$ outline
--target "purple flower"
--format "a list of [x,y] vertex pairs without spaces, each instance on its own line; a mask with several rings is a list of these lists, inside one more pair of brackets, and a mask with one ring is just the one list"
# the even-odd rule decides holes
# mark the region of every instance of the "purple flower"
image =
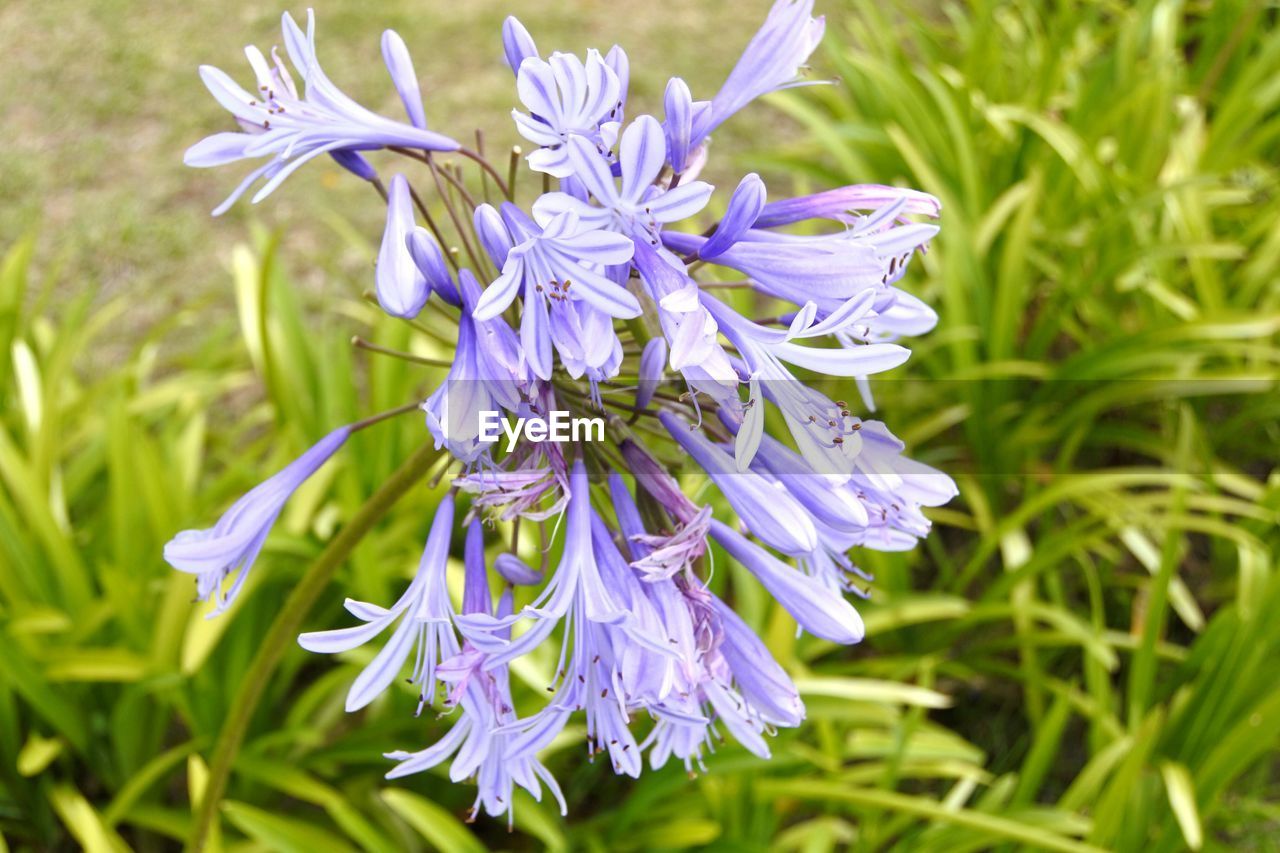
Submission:
[[[667,580],[679,573],[689,571],[694,563],[705,554],[707,533],[711,516],[709,507],[696,508],[681,494],[674,506],[667,505],[678,517],[675,531],[670,535],[648,533],[642,525],[637,507],[618,474],[614,472],[609,475],[610,494],[613,500],[620,530],[632,557],[631,566],[640,578],[650,583]],[[642,475],[637,473],[637,483]]]
[[689,277],[679,259],[666,257],[641,240],[635,244],[635,265],[650,297],[657,303],[659,321],[669,345],[670,366],[681,373],[691,387],[705,393],[722,404],[735,405],[739,378],[718,338],[718,324],[701,303],[698,285]]
[[427,229],[417,225],[409,234],[406,241],[409,255],[431,291],[439,294],[441,298],[455,307],[461,304],[458,292],[454,284],[439,244]]
[[795,198],[778,200],[765,205],[754,225],[758,228],[772,228],[816,218],[824,218],[854,224],[861,218],[853,211],[873,211],[890,207],[900,200],[905,201],[900,214],[926,215],[935,218],[940,214],[941,204],[937,198],[929,194],[914,190],[869,184],[865,185],[852,185]]
[[692,139],[695,108],[688,85],[681,78],[673,77],[669,81],[664,94],[664,105],[665,117],[663,128],[667,146],[667,158],[675,174],[682,174],[689,159]]
[[612,317],[582,302],[562,301],[553,306],[550,316],[551,340],[565,370],[571,378],[577,379],[585,375],[591,383],[593,397],[599,406],[598,383],[617,375],[623,359],[622,347],[614,330]]
[[454,501],[446,498],[438,507],[416,575],[402,596],[389,609],[347,598],[345,608],[365,624],[349,628],[301,634],[298,641],[303,648],[316,653],[333,654],[352,650],[372,640],[398,621],[398,625],[385,645],[354,681],[347,695],[346,710],[351,712],[368,705],[394,681],[417,647],[410,682],[419,685],[421,705],[428,703],[436,687],[436,668],[440,661],[458,654],[460,647],[452,626],[454,616],[446,583],[446,572],[454,514]]
[[811,552],[817,546],[817,535],[809,516],[804,510],[783,488],[751,472],[739,472],[732,457],[724,450],[672,414],[663,411],[658,417],[668,431],[688,454],[699,464],[717,486],[741,519],[754,534],[772,546],[788,554],[797,554]]
[[545,709],[510,727],[517,734],[510,753],[518,759],[535,753],[562,730],[571,712],[584,711],[589,755],[607,751],[615,772],[638,777],[642,768],[641,751],[629,727],[631,708],[661,701],[671,688],[674,658],[657,610],[649,603],[646,594],[609,538],[608,532],[598,517],[591,517],[590,547],[594,550],[599,579],[612,591],[613,599],[628,615],[627,620],[599,621],[590,616],[590,595],[581,586],[567,615],[564,662],[552,700]]
[[592,544],[595,549],[601,577],[616,599],[629,614],[629,619],[618,625],[601,626],[597,629],[608,643],[616,663],[616,675],[610,678],[622,695],[627,707],[648,705],[662,700],[671,690],[671,668],[676,656],[672,651],[665,626],[649,598],[646,586],[632,569],[614,541],[610,530],[599,516],[592,515]]
[[477,323],[472,313],[482,291],[470,271],[464,269],[459,273],[462,307],[453,362],[445,382],[422,404],[429,430],[436,440],[436,447],[446,446],[454,457],[468,464],[490,451],[492,444],[480,440],[482,413],[505,410],[517,412],[528,384],[527,372],[514,333],[500,316]]
[[[841,531],[854,532],[865,529],[869,523],[869,516],[865,503],[857,498],[854,490],[848,487],[848,477],[819,473],[802,457],[771,436],[763,436],[752,466],[777,480],[800,503],[816,522]],[[857,427],[850,440],[859,440],[864,422],[857,420]]]
[[[369,179],[374,175],[356,152],[396,146],[434,151],[455,151],[461,146],[454,140],[426,129],[424,124],[405,124],[374,114],[345,95],[326,77],[316,58],[314,44],[314,16],[308,11],[308,30],[305,35],[287,12],[282,22],[286,50],[305,87],[300,96],[292,76],[274,49],[271,64],[255,46],[245,50],[257,80],[257,92],[251,95],[217,67],[201,66],[202,80],[218,102],[235,116],[243,131],[215,133],[188,149],[184,159],[187,165],[208,168],[247,158],[271,157],[270,161],[252,172],[213,213],[219,216],[259,179],[267,180],[251,200],[256,203],[274,191],[294,170],[315,157],[327,153],[338,155],[339,162]],[[408,105],[417,98],[417,83],[400,39],[392,34],[383,41],[388,68],[413,120],[422,119],[420,100],[415,108]]]
[[921,506],[942,506],[958,494],[954,481],[947,475],[927,465],[903,456],[904,445],[879,421],[863,421],[860,433],[863,440],[849,484],[868,504],[872,526],[857,544],[877,550],[903,550],[914,546],[916,540],[929,534],[930,523],[919,510]]
[[619,88],[617,111],[613,118],[620,126],[624,119],[624,110],[628,95],[630,74],[629,58],[620,46],[614,45],[605,56],[605,62],[613,71],[618,80]]
[[654,184],[666,163],[667,147],[661,124],[651,116],[643,115],[636,118],[623,133],[617,156],[617,166],[621,176],[621,189],[616,183],[609,160],[592,143],[580,136],[571,137],[567,143],[568,162],[574,176],[598,202],[596,206],[566,193],[548,193],[539,198],[533,209],[536,220],[545,223],[567,211],[572,211],[585,226],[613,230],[639,240],[651,241],[662,225],[693,217],[705,206],[713,190],[711,185],[696,180],[665,191]]
[[631,539],[646,551],[645,555],[632,561],[631,566],[644,580],[669,579],[677,574],[689,571],[695,562],[705,554],[711,513],[710,507],[704,507],[686,524],[679,525],[671,535],[639,533]]
[[[876,231],[853,230],[829,235],[791,235],[756,228],[742,232],[735,243],[727,248],[714,244],[714,264],[736,269],[749,277],[755,287],[772,296],[799,304],[812,301],[825,310],[833,310],[838,303],[868,289],[882,288],[900,276],[902,266],[915,250],[925,245],[937,232],[937,226],[913,223]],[[697,254],[711,240],[700,236],[667,231],[662,236],[664,246],[676,252]]]
[[542,581],[542,573],[529,567],[526,563],[513,554],[505,553],[499,555],[494,562],[495,569],[504,580],[513,585],[534,585]]
[[757,174],[751,173],[743,178],[731,197],[724,216],[711,236],[700,248],[698,254],[703,260],[711,260],[722,254],[739,241],[756,222],[766,204],[766,187]]
[[565,492],[568,477],[554,462],[563,462],[556,451],[526,451],[522,453],[517,447],[518,461],[509,468],[479,469],[457,479],[454,483],[462,490],[474,494],[474,505],[480,508],[501,509],[496,515],[503,520],[523,518],[533,521],[541,521],[558,515],[567,499]]
[[473,225],[480,243],[495,265],[499,270],[505,265],[509,253],[513,246],[511,235],[498,211],[490,204],[481,204],[475,210],[473,216]]
[[449,778],[456,783],[474,777],[478,787],[477,798],[471,809],[471,820],[482,807],[486,814],[496,818],[506,813],[512,822],[513,794],[515,786],[523,787],[540,803],[544,783],[558,804],[561,814],[567,814],[567,806],[560,788],[548,769],[527,750],[517,756],[511,746],[516,737],[505,729],[517,722],[507,694],[500,693],[497,703],[476,686],[467,691],[460,703],[463,714],[446,735],[433,745],[419,752],[397,751],[386,753],[384,757],[401,762],[385,775],[389,780],[427,771],[456,754],[449,770]]
[[[205,601],[217,593],[213,615],[220,613],[230,605],[245,583],[275,521],[289,497],[342,446],[352,430],[345,426],[331,432],[285,468],[244,495],[210,529],[181,531],[164,546],[164,559],[175,569],[196,575],[198,600]],[[238,569],[238,574],[229,589],[223,589],[224,580]]]
[[665,467],[636,442],[629,439],[621,443],[622,456],[637,483],[682,524],[690,524],[700,512],[700,508],[685,496],[678,483]]
[[835,643],[852,644],[860,642],[864,635],[863,623],[856,610],[845,599],[832,596],[823,584],[781,561],[719,521],[712,520],[709,533],[732,557],[749,570],[771,595],[796,621],[801,628],[818,637]]
[[824,17],[812,18],[813,0],[776,0],[760,30],[754,35],[720,90],[712,99],[709,108],[694,135],[694,145],[698,143],[728,118],[756,98],[777,90],[807,84],[797,76],[821,40],[825,28]]
[[[601,580],[591,542],[590,500],[585,467],[580,460],[575,463],[570,476],[565,543],[561,563],[538,598],[520,613],[503,620],[481,615],[462,616],[459,622],[468,638],[489,655],[487,666],[498,666],[524,655],[543,642],[572,609],[579,620],[596,623],[617,623],[627,618],[627,613],[619,607]],[[497,632],[528,616],[534,620],[531,628],[515,640],[504,639]]]
[[[519,760],[534,755],[562,729],[571,713],[585,710],[587,734],[593,751],[608,751],[616,771],[634,776],[640,773],[640,751],[629,728],[629,706],[660,700],[669,686],[669,663],[659,659],[673,657],[660,618],[649,602],[643,589],[610,539],[607,529],[591,509],[585,466],[578,460],[572,472],[563,559],[540,597],[522,613],[501,619],[473,613],[458,620],[469,640],[486,653],[485,669],[502,666],[542,643],[559,623],[564,622],[562,662],[551,702],[545,709],[504,729],[516,733],[507,756]],[[530,629],[513,641],[501,635],[523,617],[535,618]]]
[[576,56],[555,52],[545,61],[535,56],[526,56],[518,66],[517,89],[520,100],[529,112],[511,111],[519,134],[541,147],[526,157],[531,168],[563,179],[572,173],[567,146],[573,137],[583,137],[592,145],[599,145],[606,149],[613,147],[621,117],[622,88],[616,72],[596,50],[589,50],[585,63]]
[[528,31],[520,21],[513,16],[509,16],[503,21],[502,34],[504,57],[509,68],[515,73],[519,70],[524,60],[531,57],[538,58],[539,54],[535,43]]
[[408,184],[403,175],[397,173],[392,177],[388,192],[387,220],[375,270],[376,292],[380,306],[390,315],[403,318],[415,318],[425,304],[430,293],[430,286],[411,253],[410,237],[415,226]]
[[[458,488],[473,494],[473,508],[495,510],[502,521],[523,518],[535,522],[541,522],[560,514],[568,498],[569,469],[560,444],[555,442],[525,443],[521,442],[513,453],[503,459],[500,467],[481,467],[453,481]],[[535,415],[544,416],[556,407],[555,397],[547,386],[536,387],[533,399],[522,405],[519,411],[522,416]]]
[[395,31],[387,29],[383,34],[381,44],[384,61],[412,125],[417,128],[426,129],[427,125],[420,88],[408,49],[404,41]]
[[580,301],[610,317],[629,318],[641,314],[640,302],[624,288],[598,270],[600,265],[624,264],[631,259],[634,250],[631,240],[607,231],[581,229],[574,213],[566,212],[550,220],[545,227],[540,227],[511,204],[504,204],[502,214],[514,242],[499,277],[484,292],[475,308],[476,320],[489,320],[504,311],[516,297],[518,290],[523,290],[522,345],[531,368],[542,380],[551,378],[552,331],[549,310],[569,301]]
[[[345,699],[349,711],[365,707],[405,674],[419,693],[418,714],[429,704],[451,719],[444,736],[416,751],[392,751],[389,779],[428,770],[477,784],[470,814],[511,815],[517,790],[566,802],[538,754],[585,732],[588,760],[604,756],[620,775],[679,760],[692,775],[727,737],[764,759],[775,729],[800,725],[806,712],[795,685],[757,634],[707,587],[726,552],[738,579],[749,572],[799,627],[828,642],[856,643],[865,629],[847,594],[870,595],[855,549],[910,549],[930,531],[925,508],[955,496],[950,478],[905,456],[903,445],[878,421],[865,420],[796,376],[806,370],[847,380],[873,412],[868,377],[902,364],[910,353],[895,340],[931,329],[938,316],[899,285],[915,252],[926,252],[940,204],[928,193],[862,184],[773,202],[758,174],[742,176],[714,227],[671,232],[674,223],[700,218],[714,188],[697,179],[708,162],[710,133],[754,98],[794,85],[824,31],[811,0],[777,0],[715,98],[698,101],[681,78],[668,78],[661,121],[648,114],[625,120],[631,66],[624,51],[544,54],[515,17],[502,24],[502,53],[514,74],[519,106],[512,114],[530,165],[547,189],[524,210],[513,204],[519,162],[497,163],[427,129],[421,91],[404,41],[387,30],[381,53],[408,118],[401,123],[369,112],[336,89],[315,62],[312,19],[306,35],[285,15],[285,47],[306,88],[300,96],[280,56],[247,51],[262,94],[244,92],[217,69],[202,69],[207,86],[241,123],[243,133],[215,134],[187,153],[196,165],[265,158],[226,204],[262,180],[261,199],[307,159],[324,154],[384,191],[363,151],[389,147],[402,154],[457,150],[467,161],[433,172],[452,227],[474,264],[464,270],[406,176],[394,174],[385,187],[387,213],[374,276],[379,303],[393,317],[421,319],[432,292],[440,296],[434,321],[458,327],[445,381],[421,403],[427,430],[453,463],[450,492],[437,509],[417,570],[388,607],[347,599],[352,626],[301,635],[308,650],[342,655],[374,640]],[[233,506],[213,530],[181,533],[165,550],[173,565],[197,575],[201,597],[220,594],[219,610],[240,588],[285,500],[354,430],[415,409],[408,403],[338,431]],[[573,450],[558,441],[562,414],[581,415],[594,405],[602,416],[604,445]],[[666,461],[689,456],[724,496],[692,501]],[[450,548],[460,491],[467,493],[460,600],[451,591]],[[510,666],[528,681],[528,654],[549,665],[546,689],[513,701]],[[489,441],[490,412],[526,422],[497,452]],[[485,557],[488,523],[510,521],[513,543]],[[684,379],[680,398],[658,392],[669,372]],[[712,295],[719,284],[752,288],[729,302]],[[724,282],[707,279],[703,263],[737,272]],[[463,184],[490,198],[496,185],[505,202],[480,204]],[[775,418],[795,439],[785,444],[769,433]],[[539,555],[541,571],[521,561],[519,553]],[[556,434],[539,434],[537,420],[551,420]]]
[[809,302],[788,331],[766,329],[749,322],[706,292],[700,294],[701,300],[739,352],[748,372],[781,413],[803,456],[824,473],[847,474],[856,446],[850,438],[856,428],[848,410],[795,379],[783,362],[832,376],[865,376],[893,368],[908,359],[909,350],[893,344],[870,344],[849,348],[816,348],[793,343],[793,339],[825,335],[855,322],[869,310],[874,295],[868,292],[849,300],[824,320],[812,324],[817,309]]
[[722,740],[715,726],[720,721],[747,750],[764,759],[771,755],[763,734],[775,727],[799,725],[805,711],[793,684],[762,644],[730,609],[698,583],[679,578],[657,581],[649,586],[664,623],[668,626],[678,655],[673,687],[662,702],[649,706],[655,725],[641,747],[649,749],[650,766],[657,769],[673,756],[682,761],[691,774],[695,765],[702,770],[702,750]]
[[641,354],[638,371],[638,386],[635,402],[636,407],[643,408],[649,405],[663,377],[668,351],[665,339],[660,337],[654,337],[646,343]]
[[[555,779],[545,767],[532,756],[511,756],[509,744],[513,736],[502,730],[516,721],[506,667],[486,668],[484,656],[468,643],[459,653],[441,663],[436,671],[439,679],[452,685],[446,705],[462,707],[462,716],[446,736],[432,746],[418,752],[393,751],[385,757],[401,762],[386,775],[390,779],[425,771],[456,753],[449,775],[455,783],[474,776],[479,790],[471,812],[472,819],[481,808],[491,816],[512,815],[514,786],[519,785],[540,801],[542,784],[546,783],[564,814],[567,808]],[[462,612],[490,614],[491,603],[484,560],[483,534],[479,520],[474,520],[468,529],[464,553],[465,577]],[[509,591],[500,600],[498,616],[510,615],[511,597]]]

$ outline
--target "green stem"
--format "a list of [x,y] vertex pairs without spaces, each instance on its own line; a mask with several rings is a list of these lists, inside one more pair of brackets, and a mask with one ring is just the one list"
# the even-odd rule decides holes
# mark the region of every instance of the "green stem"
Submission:
[[194,853],[203,850],[228,782],[231,770],[255,710],[268,683],[287,649],[293,645],[301,625],[341,564],[386,512],[422,478],[440,453],[428,444],[420,448],[367,500],[309,568],[291,592],[270,628],[241,684],[215,746],[205,789],[186,850]]

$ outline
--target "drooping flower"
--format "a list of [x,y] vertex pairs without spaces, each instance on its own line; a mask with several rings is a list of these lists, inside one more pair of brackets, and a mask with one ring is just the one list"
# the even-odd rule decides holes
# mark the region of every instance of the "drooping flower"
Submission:
[[[848,485],[848,477],[817,472],[803,457],[786,447],[778,440],[766,435],[761,437],[761,442],[752,464],[754,468],[774,478],[801,504],[814,520],[835,529],[851,532],[865,529],[869,523],[869,515],[865,504]],[[859,441],[864,422],[859,420],[854,435]]]
[[[507,813],[510,826],[514,819],[513,789],[518,784],[540,802],[543,783],[549,788],[563,815],[568,810],[555,778],[533,755],[511,756],[509,745],[513,736],[503,729],[517,721],[506,667],[484,668],[484,655],[467,643],[458,653],[442,662],[436,671],[440,679],[450,685],[448,705],[462,707],[461,717],[444,737],[435,744],[419,752],[393,751],[385,756],[400,763],[386,774],[390,780],[430,769],[456,753],[448,775],[455,783],[474,776],[479,790],[469,815],[472,820],[481,809],[494,818]],[[478,519],[468,527],[464,557],[466,572],[462,613],[491,613],[491,602],[485,570],[483,536]],[[509,590],[500,598],[498,617],[510,615],[512,600]]]
[[641,748],[648,748],[651,766],[657,769],[673,756],[681,760],[692,775],[694,765],[703,770],[702,751],[721,740],[715,724],[720,721],[743,747],[763,759],[771,756],[764,735],[779,727],[795,727],[804,719],[804,707],[794,684],[747,625],[711,592],[696,584],[674,580],[654,586],[661,599],[664,618],[676,628],[673,632],[684,663],[675,688],[664,702],[650,708],[656,723]]
[[669,433],[709,476],[751,532],[774,547],[788,554],[806,553],[813,550],[817,543],[816,532],[808,514],[784,489],[750,472],[739,472],[730,454],[707,439],[705,435],[669,413],[664,412],[658,416]]
[[[500,666],[525,654],[545,640],[570,611],[585,622],[612,624],[628,619],[628,614],[619,607],[601,580],[591,539],[590,500],[585,466],[580,459],[574,465],[570,475],[564,551],[561,563],[536,601],[508,619],[499,620],[480,614],[464,615],[459,621],[468,637],[488,655],[486,666]],[[532,627],[513,641],[502,637],[500,632],[523,618],[532,618]]]
[[677,481],[664,466],[634,440],[627,439],[622,442],[620,448],[624,460],[639,486],[655,498],[663,508],[681,524],[688,524],[698,516],[701,509],[685,495]]
[[808,575],[786,564],[719,521],[711,520],[710,535],[737,561],[750,571],[772,596],[796,621],[801,628],[818,637],[841,644],[859,643],[864,635],[863,623],[856,610],[844,598],[831,595],[826,588]]
[[634,541],[645,547],[647,553],[630,564],[645,580],[668,579],[679,573],[688,571],[705,553],[711,513],[710,507],[703,507],[696,516],[687,523],[679,525],[671,535],[655,534],[638,534]]
[[[763,734],[772,727],[798,725],[804,714],[803,704],[789,678],[750,629],[696,579],[675,573],[665,577],[648,577],[644,588],[669,639],[675,657],[664,674],[671,682],[658,701],[646,705],[656,724],[640,749],[648,749],[651,767],[660,768],[672,755],[680,759],[691,773],[695,764],[700,768],[703,747],[713,748],[716,740],[715,721],[720,719],[746,749],[763,758],[770,756]],[[653,557],[646,543],[654,538],[643,529],[636,506],[619,477],[609,482],[621,529],[637,562]]]
[[309,11],[306,35],[287,12],[282,22],[286,51],[304,86],[301,95],[281,57],[273,49],[270,63],[256,47],[248,46],[245,51],[256,77],[257,91],[251,94],[214,66],[202,66],[199,73],[210,92],[238,121],[243,131],[216,133],[189,148],[183,160],[190,166],[213,167],[243,159],[270,157],[270,161],[253,171],[213,213],[220,215],[257,181],[266,179],[252,200],[256,203],[274,191],[293,171],[317,156],[333,153],[341,163],[369,180],[375,175],[357,152],[396,146],[431,151],[455,151],[461,146],[453,139],[426,129],[420,104],[417,98],[417,81],[397,35],[384,43],[389,70],[414,123],[406,124],[387,119],[359,105],[334,85],[320,67],[315,55],[313,14]]
[[549,442],[532,449],[527,445],[517,448],[517,453],[503,461],[510,465],[505,468],[480,468],[458,478],[455,483],[460,489],[474,495],[473,504],[480,508],[497,510],[497,516],[503,520],[522,518],[532,521],[542,521],[559,514],[566,500],[567,475],[562,454]]
[[414,663],[409,682],[419,685],[420,707],[430,701],[436,689],[438,663],[459,653],[460,647],[452,624],[454,616],[446,583],[446,572],[454,515],[454,502],[452,496],[440,502],[415,576],[401,597],[389,608],[350,599],[345,602],[346,609],[365,624],[355,627],[301,634],[298,644],[315,653],[333,654],[349,651],[371,641],[394,624],[399,622],[388,641],[350,686],[346,701],[346,711],[355,711],[368,705],[396,679],[412,654]]
[[[642,768],[641,751],[629,726],[631,709],[660,702],[671,688],[670,668],[674,658],[660,618],[609,538],[607,530],[581,499],[570,504],[566,548],[573,546],[580,559],[573,587],[561,586],[549,600],[564,600],[566,628],[560,669],[552,698],[544,709],[507,727],[515,733],[508,755],[519,760],[535,754],[562,730],[573,712],[584,711],[589,755],[607,752],[615,772],[638,777]],[[580,464],[575,468],[574,487],[584,485]],[[586,522],[591,529],[585,540],[578,525]],[[601,607],[619,608],[602,620]]]
[[[342,446],[350,434],[352,427],[345,426],[331,432],[285,468],[244,495],[210,529],[182,531],[164,546],[164,559],[177,570],[196,575],[198,600],[204,601],[217,594],[212,616],[226,609],[243,587],[274,523],[288,498]],[[226,578],[238,572],[229,589],[222,589]]]
[[[502,520],[524,519],[540,522],[559,515],[568,499],[569,489],[569,466],[565,458],[562,445],[556,442],[521,443],[495,467],[482,466],[454,480],[457,487],[472,494],[472,507],[495,511]],[[557,407],[556,398],[547,384],[535,387],[532,398],[523,403],[518,411],[518,415],[545,417]]]
[[[880,421],[864,421],[861,432],[863,443],[850,479],[850,486],[867,499],[872,527],[858,544],[872,549],[899,550],[901,544],[911,547],[928,534],[931,525],[919,508],[945,505],[959,493],[954,481],[941,471],[902,455],[904,446]],[[903,536],[910,537],[905,544]]]
[[[695,509],[681,494],[679,503],[689,504],[688,510],[682,507],[672,508],[677,518],[674,533],[649,533],[642,524],[637,508],[620,476],[616,472],[610,474],[609,485],[620,529],[632,558],[630,565],[640,579],[650,584],[667,581],[680,573],[692,570],[693,564],[705,554],[707,533],[709,528],[710,507]],[[644,481],[637,474],[637,483],[653,486],[653,480]]]

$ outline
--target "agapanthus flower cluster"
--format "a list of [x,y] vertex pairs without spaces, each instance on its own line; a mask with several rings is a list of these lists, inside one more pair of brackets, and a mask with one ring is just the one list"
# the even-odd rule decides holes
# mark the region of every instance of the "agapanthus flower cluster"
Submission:
[[[544,54],[514,17],[502,26],[502,50],[514,76],[512,120],[523,143],[501,164],[428,127],[419,86],[404,41],[388,30],[381,49],[408,121],[379,116],[343,94],[320,69],[310,14],[305,31],[284,15],[285,61],[247,48],[256,84],[243,89],[217,68],[200,70],[207,87],[241,126],[193,145],[186,160],[197,167],[266,157],[218,212],[261,178],[256,203],[305,162],[324,153],[378,190],[388,211],[371,288],[386,313],[457,334],[448,374],[421,402],[428,439],[447,457],[451,487],[435,513],[416,572],[395,601],[346,601],[350,624],[300,636],[303,648],[328,655],[372,647],[346,696],[354,713],[407,679],[420,712],[430,707],[450,717],[447,734],[415,751],[392,752],[391,778],[448,763],[452,780],[474,779],[479,789],[472,814],[510,815],[515,787],[565,803],[542,752],[577,717],[585,728],[588,750],[631,777],[674,760],[696,773],[726,736],[765,759],[775,730],[800,725],[806,711],[793,681],[734,609],[715,561],[736,561],[808,633],[838,645],[861,642],[864,624],[846,594],[864,595],[870,579],[856,564],[859,549],[908,550],[930,531],[922,508],[946,503],[956,493],[950,478],[910,458],[887,428],[820,390],[813,377],[840,377],[871,407],[865,379],[902,364],[910,353],[898,340],[930,330],[936,314],[899,286],[913,258],[936,233],[940,203],[925,192],[862,184],[773,201],[758,174],[720,190],[699,179],[716,128],[759,96],[807,82],[804,67],[824,31],[810,0],[778,0],[719,91],[700,101],[682,79],[671,78],[660,105],[628,101],[630,69],[625,51]],[[355,432],[385,420],[376,415],[335,432],[236,503],[212,529],[180,533],[164,551],[173,567],[196,575],[198,594],[221,612],[242,591],[284,502]],[[486,432],[486,416],[516,423],[560,414],[599,419],[600,435],[564,442]],[[513,680],[512,666],[524,657],[553,662],[544,691]],[[448,561],[460,552],[464,581],[451,591]],[[706,487],[686,494],[680,475],[704,474]],[[386,174],[365,157],[384,150]]]

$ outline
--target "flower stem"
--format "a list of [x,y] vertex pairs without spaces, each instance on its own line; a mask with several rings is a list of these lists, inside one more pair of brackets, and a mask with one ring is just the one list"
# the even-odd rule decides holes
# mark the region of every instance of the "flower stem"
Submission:
[[512,147],[509,160],[508,169],[508,183],[506,195],[508,201],[514,201],[514,192],[516,184],[517,170],[518,165],[523,152],[521,147],[517,145]]
[[452,366],[454,362],[450,360],[428,358],[389,348],[370,342],[358,336],[353,336],[351,343],[354,347],[368,351],[415,363],[431,366],[448,368]]
[[[477,128],[475,132],[476,152],[479,156],[487,162],[487,158],[485,152],[484,135],[482,130]],[[491,202],[488,175],[483,169],[481,175],[481,182],[483,198],[486,203]]]
[[255,710],[286,650],[294,644],[301,625],[341,564],[391,507],[423,477],[440,453],[430,443],[417,450],[357,511],[306,572],[290,593],[263,640],[238,690],[211,757],[209,774],[186,850],[193,853],[203,850],[226,788],[235,759],[243,742]]
[[508,185],[486,158],[476,153],[465,148],[460,148],[457,153],[478,163],[493,179],[504,196],[510,197],[510,194]]
[[385,411],[378,413],[352,424],[351,429],[353,433],[375,425],[396,416],[418,410],[421,406],[421,402],[413,402]]
[[467,236],[467,231],[454,207],[444,184],[440,170],[432,157],[428,155],[425,160],[431,174],[437,190],[437,196],[441,199],[459,237],[463,249],[476,269],[480,269],[481,265],[476,254]]
[[[428,227],[439,244],[442,250],[447,250],[449,243],[445,238],[430,213],[429,209],[415,188],[410,183],[409,191],[414,204],[424,218]],[[452,253],[445,251],[445,255],[454,268],[455,273],[460,269],[456,258]]]

